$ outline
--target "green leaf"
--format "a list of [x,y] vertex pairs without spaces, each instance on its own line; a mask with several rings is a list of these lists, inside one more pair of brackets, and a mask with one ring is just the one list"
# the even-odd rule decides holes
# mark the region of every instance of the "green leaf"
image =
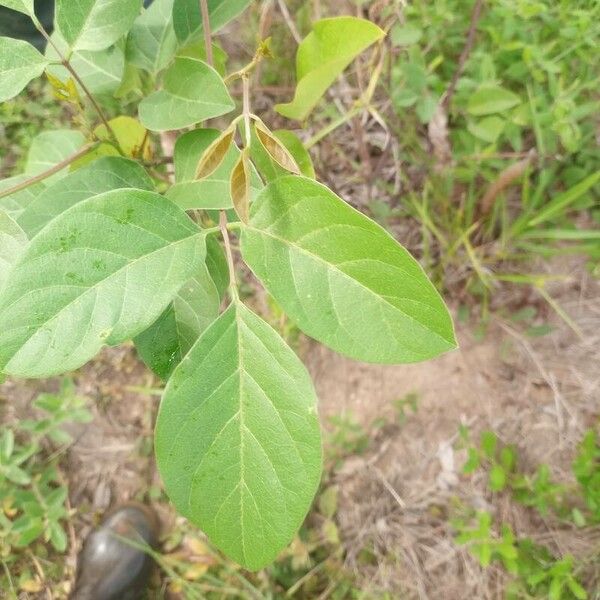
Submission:
[[[168,379],[172,372],[203,332],[218,316],[223,292],[217,286],[210,271],[216,264],[220,270],[227,267],[221,246],[212,238],[208,238],[207,242],[207,264],[199,267],[196,274],[179,290],[173,301],[156,322],[133,340],[143,362],[164,380]],[[208,261],[210,255],[212,261]]]
[[0,291],[6,281],[10,270],[17,261],[22,253],[27,242],[27,237],[25,233],[13,219],[4,212],[0,210]]
[[160,195],[148,191],[120,189],[91,197],[73,206],[54,219],[32,240],[11,272],[10,284],[0,294],[0,370],[20,377],[44,377],[76,369],[93,357],[104,345],[116,345],[139,334],[157,319],[178,291],[205,260],[204,235],[184,212]]
[[134,188],[148,190],[153,190],[152,181],[141,166],[134,161],[119,157],[103,157],[82,168],[70,173],[65,177],[43,191],[27,206],[17,219],[18,223],[29,236],[33,237],[50,221],[74,205],[92,196],[111,190],[123,188]]
[[479,116],[503,112],[521,103],[520,98],[512,92],[496,85],[486,85],[481,87],[470,96],[467,107],[468,112],[473,115]]
[[[197,129],[180,136],[176,141],[174,153],[175,178],[176,182],[166,193],[167,197],[184,209],[227,209],[233,206],[230,190],[230,181],[231,173],[241,152],[235,144],[231,145],[222,162],[210,175],[200,180],[196,180],[196,169],[200,159],[206,150],[219,136],[219,131],[212,129]],[[252,168],[251,187],[251,194],[254,198],[263,186],[261,181],[254,168]]]
[[476,137],[488,143],[494,143],[503,131],[505,125],[505,121],[496,115],[486,117],[479,121],[475,122],[469,121],[467,127],[469,132]]
[[79,0],[75,3],[71,0],[56,0],[56,25],[63,37],[72,49],[97,51],[107,48],[116,42],[127,33],[141,9],[142,0]]
[[433,357],[456,346],[451,318],[441,298],[416,260],[378,225],[345,203],[325,186],[304,177],[290,176],[276,179],[261,192],[252,206],[249,225],[242,229],[241,246],[244,259],[281,307],[304,332],[341,353],[359,360],[384,363],[413,362]]
[[0,103],[8,100],[19,94],[31,80],[41,75],[49,62],[32,45],[24,41],[6,37],[0,37]]
[[173,0],[155,0],[135,21],[128,36],[126,53],[128,62],[146,71],[155,76],[167,66],[175,55],[177,48],[177,41],[173,26],[172,18]]
[[[112,95],[119,89],[125,71],[125,59],[123,51],[119,46],[112,46],[99,51],[77,50],[71,53],[70,61],[71,65],[86,87],[92,94],[101,95]],[[47,71],[65,84],[72,77],[66,68],[59,64],[48,65]],[[68,53],[68,44],[56,31],[52,36],[52,41],[62,53]],[[52,45],[48,43],[45,54],[49,60],[58,60],[58,54]],[[83,95],[83,91],[76,81],[79,94]]]
[[423,34],[423,31],[413,25],[407,24],[404,25],[396,24],[392,29],[390,33],[392,44],[396,46],[406,46],[416,44],[421,38]]
[[156,428],[156,452],[158,465],[168,494],[179,511],[203,530],[217,547],[246,568],[256,570],[271,562],[291,540],[305,517],[317,488],[321,471],[321,445],[315,393],[308,373],[297,357],[272,328],[239,302],[230,306],[204,333],[169,379],[160,408]]
[[586,590],[581,586],[577,580],[570,576],[567,580],[567,585],[572,594],[579,600],[586,600],[588,597]]
[[55,521],[51,521],[48,526],[49,530],[49,535],[50,541],[55,550],[62,553],[66,550],[67,544],[67,537],[65,532],[60,523]]
[[493,431],[487,430],[482,432],[481,437],[481,447],[484,454],[487,458],[492,459],[494,458],[496,451],[498,439],[496,435]]
[[320,20],[313,25],[313,30],[300,44],[296,58],[297,87],[293,102],[275,105],[275,109],[282,115],[292,119],[304,120],[316,105],[327,89],[354,59],[368,47],[386,35],[379,27],[367,20],[346,16]]
[[506,472],[502,466],[498,464],[494,464],[491,469],[489,475],[489,486],[491,491],[501,491],[505,488],[506,484]]
[[[31,176],[36,175],[49,169],[76,152],[84,144],[84,136],[79,131],[66,130],[60,130],[46,131],[39,134],[33,139],[31,146],[28,152],[25,173]],[[67,175],[67,166],[64,169],[48,178],[44,180],[47,185],[60,179]]]
[[[175,0],[173,7],[173,15],[174,27],[177,37],[181,43],[186,43],[195,37],[199,37],[203,30],[199,4],[198,0]],[[230,21],[237,17],[251,2],[251,0],[208,0],[208,7],[211,33],[215,33]]]
[[30,483],[31,479],[30,475],[24,470],[14,464],[10,464],[2,467],[2,472],[9,480],[18,485],[26,485]]
[[566,210],[576,201],[600,181],[600,170],[593,173],[566,191],[556,196],[547,204],[539,210],[536,216],[529,220],[528,227],[534,227],[562,213]]
[[193,125],[201,121],[230,112],[235,106],[222,79],[214,69],[202,61],[188,57],[177,57],[171,67],[165,72],[163,88],[149,95],[139,104],[139,118],[143,125],[153,131],[173,130]]
[[34,518],[30,518],[29,516],[22,516],[14,522],[13,532],[18,535],[17,546],[24,547],[29,545],[42,534],[44,528],[42,519],[38,517]]
[[4,6],[13,10],[18,11],[30,16],[34,14],[34,7],[33,0],[0,0],[0,6]]

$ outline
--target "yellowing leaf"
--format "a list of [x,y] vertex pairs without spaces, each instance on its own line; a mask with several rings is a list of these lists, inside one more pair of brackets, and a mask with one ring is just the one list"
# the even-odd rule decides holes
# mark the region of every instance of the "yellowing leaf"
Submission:
[[[134,158],[142,158],[149,161],[152,157],[152,153],[149,142],[148,132],[138,120],[128,116],[120,116],[112,119],[108,122],[122,150],[126,156]],[[111,141],[112,139],[105,125],[101,123],[94,131],[95,136],[100,140],[104,140]]]
[[255,127],[256,135],[262,145],[271,158],[284,169],[300,176],[300,169],[290,152],[286,148],[262,123],[256,122]]
[[250,181],[250,168],[246,150],[243,150],[232,172],[230,183],[231,195],[236,212],[242,222],[247,223],[249,218]]
[[43,587],[42,582],[38,578],[34,579],[28,579],[21,582],[19,586],[21,590],[30,593],[36,593],[41,591]]
[[202,179],[212,174],[222,163],[232,143],[235,132],[235,128],[229,128],[210,144],[199,160],[195,176],[196,179]]
[[184,576],[185,579],[192,581],[199,579],[208,571],[209,565],[204,563],[196,563],[192,565],[185,571]]

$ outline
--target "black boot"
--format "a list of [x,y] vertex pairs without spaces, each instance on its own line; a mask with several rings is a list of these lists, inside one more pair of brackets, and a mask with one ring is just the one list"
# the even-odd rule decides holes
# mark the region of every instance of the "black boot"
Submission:
[[76,585],[70,600],[133,600],[139,598],[145,590],[154,564],[153,560],[149,554],[121,539],[131,539],[137,546],[148,545],[155,549],[158,541],[158,525],[156,516],[149,508],[138,504],[128,504],[113,511],[104,519],[100,526],[89,534],[79,555]]

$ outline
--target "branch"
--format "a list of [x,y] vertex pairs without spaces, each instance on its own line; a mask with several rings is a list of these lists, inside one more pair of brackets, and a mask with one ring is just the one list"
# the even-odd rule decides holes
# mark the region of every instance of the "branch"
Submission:
[[69,59],[59,49],[38,19],[34,17],[34,25],[41,34],[51,46],[57,54],[62,64],[67,70],[87,97],[104,125],[120,153],[124,154],[116,136],[105,115],[102,109],[92,94],[70,63]]
[[0,191],[0,198],[5,197],[29,187],[53,175],[83,156],[100,143],[98,142],[94,142],[86,145],[81,148],[76,152],[53,166],[47,170],[10,188]]
[[483,0],[476,0],[472,10],[471,19],[466,41],[460,56],[456,70],[442,100],[442,105],[446,110],[454,94],[457,83],[462,75],[468,58],[471,52],[474,42],[478,23],[483,5]]
[[212,38],[209,13],[207,0],[200,0],[200,12],[201,10],[203,28],[206,58],[207,63],[212,67],[214,64],[212,46]]
[[[234,262],[227,225],[227,213],[222,209],[219,213],[219,226],[223,239],[226,253],[226,257],[229,270],[229,284],[232,300],[236,301],[238,298],[237,285],[235,277]],[[213,67],[212,41],[208,7],[207,0],[200,0],[200,8],[203,26],[205,47],[207,63]]]
[[233,256],[230,241],[227,225],[228,225],[226,212],[222,209],[219,216],[219,226],[224,242],[228,267],[229,269],[229,286],[231,291],[232,299],[236,301],[238,297]]

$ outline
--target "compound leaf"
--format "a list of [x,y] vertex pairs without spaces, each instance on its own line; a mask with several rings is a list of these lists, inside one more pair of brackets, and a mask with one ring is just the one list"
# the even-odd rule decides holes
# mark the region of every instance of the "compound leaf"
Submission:
[[31,237],[38,233],[47,223],[72,206],[92,196],[111,190],[123,188],[132,188],[148,190],[153,190],[152,181],[141,166],[137,162],[119,157],[103,157],[86,166],[71,173],[43,191],[29,203],[23,212],[17,217],[17,221],[26,233]]
[[119,189],[94,196],[71,207],[53,220],[33,238],[11,272],[10,283],[0,294],[0,370],[21,377],[43,377],[65,372],[79,367],[90,359],[105,345],[116,345],[139,334],[158,318],[181,287],[205,260],[204,235],[182,210],[158,194],[142,190]]
[[[179,291],[173,301],[156,322],[134,340],[137,350],[145,364],[164,380],[169,378],[173,370],[187,353],[202,333],[218,316],[224,289],[215,282],[219,281],[224,270],[227,278],[227,264],[220,244],[210,236],[207,240],[207,260]],[[215,274],[215,269],[220,270]]]
[[[219,132],[214,129],[197,129],[180,136],[176,142],[174,154],[175,177],[176,183],[167,191],[166,196],[185,209],[226,209],[234,207],[230,191],[230,180],[231,174],[240,154],[240,150],[232,143],[219,166],[209,175],[199,180],[196,179],[196,171],[201,158],[209,147],[219,136]],[[262,187],[262,183],[255,170],[251,167],[251,197],[256,195]]]
[[296,60],[297,87],[293,102],[275,105],[275,109],[281,114],[291,119],[304,120],[316,105],[327,89],[345,69],[358,55],[375,42],[382,38],[385,34],[380,28],[371,22],[360,18],[346,16],[323,19],[313,24],[313,30],[299,45]]
[[0,103],[8,100],[19,94],[31,80],[42,74],[48,63],[44,56],[29,43],[24,41],[6,37],[0,37]]
[[71,0],[56,0],[56,25],[62,36],[71,48],[77,50],[89,50],[96,51],[105,49],[112,45],[127,33],[141,10],[142,0],[79,0],[75,2]]
[[222,79],[214,69],[202,61],[189,57],[179,56],[165,73],[163,89],[153,92],[139,104],[139,116],[143,125],[152,131],[160,131],[178,129],[195,124],[201,121],[230,112],[235,106]]
[[276,179],[261,192],[251,208],[249,225],[242,229],[241,246],[244,259],[277,302],[304,332],[341,353],[366,362],[391,363],[413,362],[430,358],[456,346],[451,318],[441,298],[415,259],[381,227],[345,203],[325,186],[304,177],[288,176]]
[[[173,7],[173,19],[175,32],[179,41],[184,44],[189,42],[193,38],[199,37],[203,30],[199,2],[196,0],[175,0]],[[244,11],[247,6],[251,3],[251,0],[208,0],[208,8],[211,31],[213,34]]]
[[164,393],[157,420],[155,445],[158,464],[167,492],[179,511],[202,529],[221,550],[248,569],[256,570],[272,561],[290,541],[305,517],[317,488],[321,470],[321,446],[315,394],[309,375],[299,359],[272,328],[237,301],[229,307],[203,334],[171,376]]

